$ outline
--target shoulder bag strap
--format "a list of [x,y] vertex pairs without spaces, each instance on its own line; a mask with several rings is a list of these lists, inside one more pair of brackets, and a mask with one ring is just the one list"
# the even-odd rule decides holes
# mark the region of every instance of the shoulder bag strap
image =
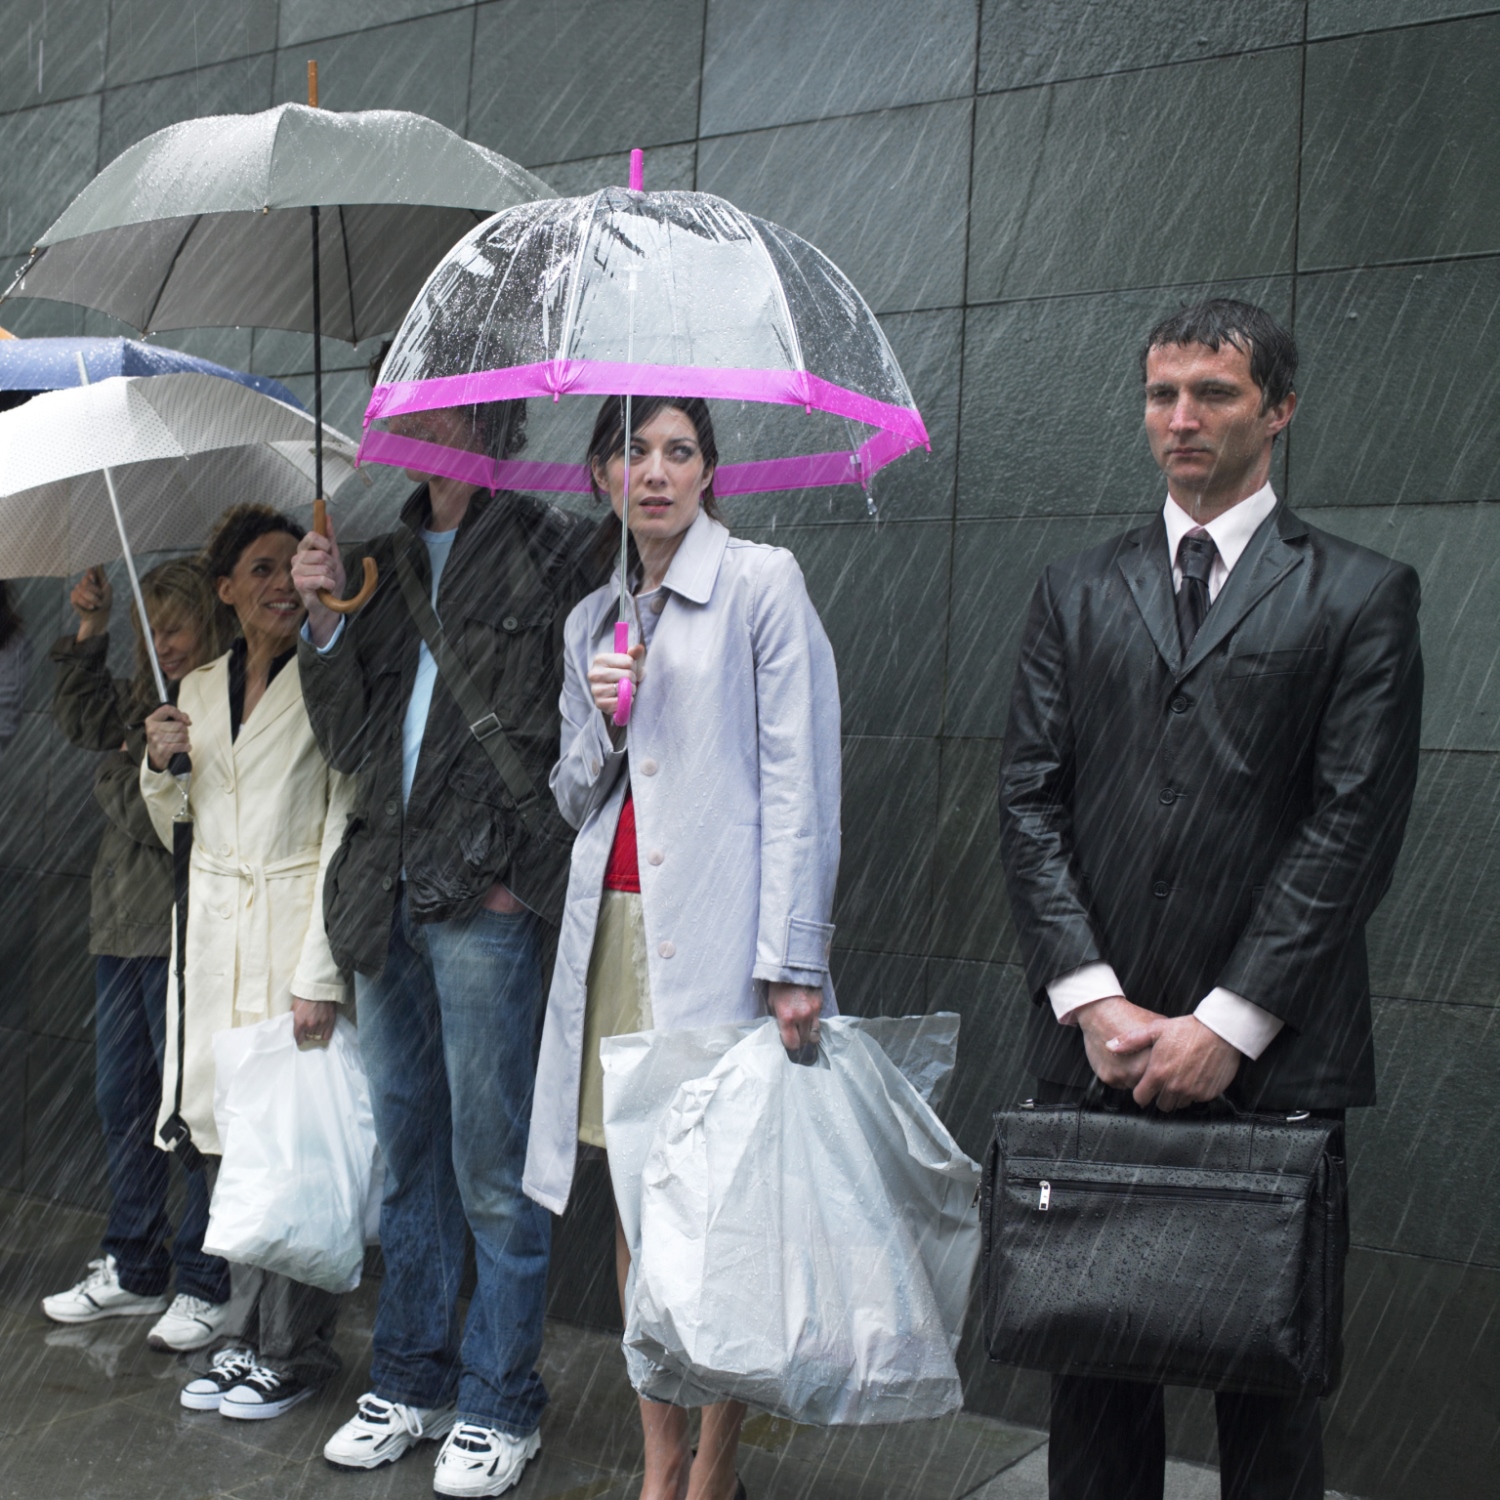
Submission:
[[447,641],[440,622],[416,574],[407,545],[398,544],[395,550],[397,576],[408,612],[432,654],[441,679],[458,704],[470,730],[487,755],[515,803],[516,810],[528,832],[536,832],[538,790],[504,731],[498,718],[479,691],[462,660]]

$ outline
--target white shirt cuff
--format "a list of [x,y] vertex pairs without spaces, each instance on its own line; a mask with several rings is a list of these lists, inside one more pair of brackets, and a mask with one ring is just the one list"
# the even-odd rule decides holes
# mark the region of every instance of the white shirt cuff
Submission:
[[1283,1027],[1284,1021],[1235,993],[1221,987],[1213,990],[1195,1008],[1194,1015],[1200,1022],[1251,1060],[1257,1059]]
[[1064,1025],[1077,1025],[1076,1019],[1071,1019],[1072,1012],[1087,1004],[1124,993],[1115,971],[1108,963],[1096,961],[1086,964],[1048,983],[1047,991],[1056,1019]]
[[308,624],[305,620],[301,630],[301,638],[314,645],[319,654],[325,654],[333,649],[339,640],[344,628],[345,620],[341,616],[336,625],[335,630],[326,644],[319,646],[313,641]]

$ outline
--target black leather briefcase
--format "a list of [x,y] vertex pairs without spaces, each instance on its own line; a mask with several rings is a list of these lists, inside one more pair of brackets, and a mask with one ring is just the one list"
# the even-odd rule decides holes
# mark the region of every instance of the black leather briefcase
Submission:
[[1341,1365],[1344,1260],[1347,1248],[1346,1185],[1342,1122],[1305,1116],[1135,1112],[1028,1103],[999,1113],[983,1179],[983,1319],[988,1355],[998,1362],[1045,1371],[1279,1395],[1335,1389]]

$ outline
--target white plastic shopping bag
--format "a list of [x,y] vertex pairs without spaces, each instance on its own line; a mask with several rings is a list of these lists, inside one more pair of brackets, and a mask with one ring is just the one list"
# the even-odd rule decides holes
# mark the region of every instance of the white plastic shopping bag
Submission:
[[293,1037],[293,1016],[286,1014],[252,1027],[223,1031],[214,1035],[216,1072],[215,1117],[223,1152],[203,1248],[236,1263],[259,1267],[338,1293],[359,1285],[377,1150],[368,1087],[354,1026],[340,1015],[328,1045],[299,1049]]
[[957,1409],[963,1400],[954,1359],[978,1252],[977,1166],[959,1149],[922,1095],[872,1038],[876,1027],[931,1094],[951,1070],[958,1018],[925,1017],[899,1021],[824,1020],[818,1065],[799,1067],[788,1060],[775,1023],[613,1038],[603,1044],[606,1134],[617,1198],[634,1255],[625,1343],[632,1378],[642,1393],[686,1405],[733,1397],[797,1421],[821,1425],[889,1422],[935,1417]]

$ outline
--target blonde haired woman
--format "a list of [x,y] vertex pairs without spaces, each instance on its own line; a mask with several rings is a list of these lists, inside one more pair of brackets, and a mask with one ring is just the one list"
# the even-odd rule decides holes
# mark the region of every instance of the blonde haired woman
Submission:
[[[156,1348],[179,1352],[204,1347],[218,1335],[230,1290],[227,1264],[201,1250],[209,1213],[209,1182],[202,1168],[185,1172],[185,1203],[174,1235],[168,1212],[168,1163],[154,1141],[162,1075],[173,881],[171,856],[159,839],[140,791],[139,766],[145,748],[144,718],[158,701],[141,622],[133,608],[135,677],[112,679],[107,662],[112,591],[102,568],[91,568],[69,596],[80,622],[76,633],[63,636],[49,653],[57,671],[53,710],[59,729],[76,747],[101,754],[92,791],[106,821],[91,875],[90,951],[95,957],[95,1099],[104,1134],[110,1205],[100,1256],[77,1286],[43,1299],[43,1313],[57,1323],[84,1323],[119,1316],[156,1317],[147,1339]],[[158,660],[173,697],[183,676],[220,652],[215,602],[205,571],[193,560],[177,560],[152,568],[140,582]],[[175,1268],[176,1295],[167,1299]]]

